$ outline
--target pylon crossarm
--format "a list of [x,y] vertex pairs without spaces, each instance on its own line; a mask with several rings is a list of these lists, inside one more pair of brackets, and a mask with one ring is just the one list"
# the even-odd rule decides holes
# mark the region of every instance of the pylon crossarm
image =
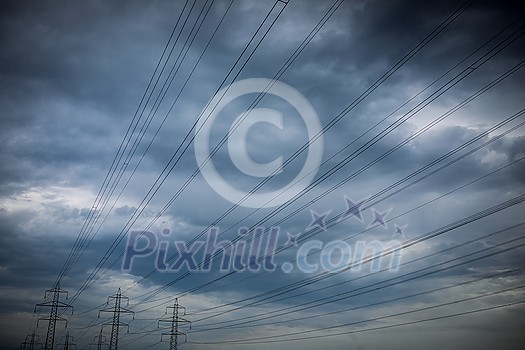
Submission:
[[[36,313],[37,308],[42,307],[52,307],[54,302],[52,301],[47,301],[49,302],[40,303],[35,305],[34,313]],[[56,307],[60,307],[69,308],[69,307],[73,308],[73,306],[63,302],[58,301],[56,305]]]
[[56,318],[51,317],[47,316],[49,317],[42,317],[37,320],[37,327],[38,329],[39,321],[53,321],[53,320],[66,322],[66,328],[67,326],[67,319],[64,318],[59,316],[56,316]]
[[37,320],[48,321],[52,319],[56,319],[58,321],[65,321],[67,320],[63,317],[59,316],[53,317],[49,316],[45,317],[42,317]]
[[185,336],[186,340],[187,338],[187,334],[182,332],[168,332],[166,333],[161,333],[161,342],[164,341],[163,335],[164,336],[169,336],[170,338],[175,335],[180,336]]
[[125,300],[128,306],[129,304],[129,298],[124,296],[121,296],[115,295],[113,296],[109,296],[107,299],[107,304],[109,304],[109,301],[112,300],[119,298],[121,299],[121,301]]
[[109,307],[111,308],[107,308],[99,310],[99,314],[100,316],[100,312],[109,312],[113,313],[115,310],[115,308],[113,307]]
[[178,317],[179,322],[190,323],[191,325],[191,321],[179,316]]
[[103,334],[102,336],[102,329],[99,334],[99,335],[94,336],[94,341],[99,341],[99,340],[103,342],[107,341],[106,340],[106,338]]
[[122,308],[121,306],[120,311],[122,313],[130,313],[135,314],[135,312],[125,308]]
[[[128,310],[128,309],[121,308],[119,309],[121,314],[133,314],[133,319],[135,319],[135,311]],[[100,313],[103,312],[115,312],[115,308],[113,307],[107,307],[109,308],[99,310],[98,312],[98,316],[100,319]]]
[[[117,325],[120,327],[128,327],[129,329],[129,324],[121,322]],[[113,325],[113,323],[105,323],[101,326],[108,326]]]
[[68,307],[73,308],[74,308],[74,306],[60,301],[58,301],[58,307],[65,307],[70,308]]
[[169,318],[171,319],[162,319],[158,320],[159,323],[162,322],[172,323],[173,321],[173,319]]
[[174,306],[170,306],[166,307],[165,315],[166,314],[168,313],[168,309],[174,309],[183,310],[183,314],[181,315],[185,316],[186,314],[186,308],[182,306],[178,305]]
[[33,332],[31,335],[27,335],[26,337],[26,341],[38,341],[39,339],[39,335],[37,335]]
[[45,294],[44,295],[44,299],[47,299],[48,295],[52,293],[65,293],[66,295],[66,299],[68,299],[68,292],[62,289],[58,288],[52,288],[54,289],[50,289],[46,290]]
[[31,335],[27,335],[25,340],[22,344],[21,342],[21,348],[24,349],[35,349],[35,346],[42,348],[42,344],[43,343],[39,342],[39,336],[37,335],[33,332]]
[[35,310],[39,307],[48,307],[53,306],[53,301],[47,301],[49,302],[40,303],[35,305]]
[[168,332],[170,333],[162,333],[161,336],[161,342],[162,340],[162,336],[170,336],[170,339],[173,336],[184,336],[185,338],[185,342],[187,342],[187,334],[183,332],[172,332],[174,333]]
[[185,332],[177,331],[175,332],[165,332],[160,334],[163,335],[167,335],[165,336],[170,335],[168,336],[175,335],[179,336],[182,335],[186,335],[186,333]]

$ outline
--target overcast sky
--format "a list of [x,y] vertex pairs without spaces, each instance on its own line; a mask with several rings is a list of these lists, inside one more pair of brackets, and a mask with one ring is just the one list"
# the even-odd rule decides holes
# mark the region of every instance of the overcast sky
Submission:
[[[518,2],[492,1],[335,1],[293,0],[287,2],[236,0],[156,1],[2,1],[0,11],[0,279],[0,349],[16,349],[33,330],[44,343],[47,323],[37,319],[49,315],[49,308],[33,309],[57,279],[73,248],[75,259],[61,279],[60,287],[68,291],[75,313],[64,313],[78,349],[87,349],[111,314],[96,314],[120,287],[136,317],[122,316],[131,333],[121,328],[120,349],[163,349],[169,346],[156,324],[177,296],[193,323],[185,349],[385,349],[465,349],[520,349],[524,341],[524,225],[525,162],[524,69],[523,7]],[[279,190],[295,179],[317,144],[322,147],[319,169],[312,167],[310,186],[281,205],[236,206],[199,172],[194,141],[195,124],[216,92],[231,83],[253,78],[277,77],[305,99],[318,116],[323,138],[318,138],[259,189],[256,194]],[[263,243],[270,237],[269,227],[278,228],[278,246],[288,246],[275,256],[276,271],[219,272],[217,261],[208,272],[155,272],[155,255],[136,259],[128,271],[120,269],[128,233],[147,229],[169,244],[167,254],[178,256],[174,241],[188,242],[207,233],[210,226],[218,227],[222,239],[234,240],[240,227],[264,227]],[[376,274],[365,264],[360,271],[343,271],[306,285],[301,283],[317,274],[300,272],[294,258],[301,247],[315,239],[323,244],[344,239],[354,251],[357,242],[417,242],[402,249],[398,272],[386,270],[389,256]],[[258,164],[289,158],[308,143],[311,124],[287,99],[271,91],[255,107],[281,111],[283,124],[255,123],[245,135],[247,156]],[[211,160],[221,177],[237,190],[249,192],[266,177],[245,175],[229,151],[244,149],[233,141],[220,147]],[[212,151],[258,95],[252,91],[225,105],[211,124],[208,151]],[[58,323],[55,345],[65,333],[64,323]],[[315,223],[325,223],[327,227],[311,226],[315,214],[326,216]],[[360,211],[347,210],[349,205],[363,201]],[[108,199],[96,201],[101,187]],[[308,262],[320,262],[319,254],[311,255]],[[103,332],[109,340],[110,326],[104,326]],[[298,286],[283,293],[276,288]],[[286,242],[297,236],[297,245]]]

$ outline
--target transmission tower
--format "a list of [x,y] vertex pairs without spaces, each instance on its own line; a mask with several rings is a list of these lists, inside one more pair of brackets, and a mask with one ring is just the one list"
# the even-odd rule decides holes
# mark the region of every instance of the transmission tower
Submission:
[[170,332],[161,334],[161,341],[163,340],[163,336],[170,336],[170,343],[169,350],[176,350],[179,343],[179,336],[184,336],[185,338],[184,342],[188,341],[187,340],[187,334],[179,330],[179,325],[189,325],[189,329],[191,329],[191,321],[181,317],[181,310],[182,312],[182,316],[186,316],[186,308],[179,305],[177,297],[173,306],[167,307],[165,314],[168,314],[168,309],[173,309],[172,314],[170,318],[162,319],[158,320],[158,328],[161,322],[166,322],[170,323]]
[[101,309],[99,312],[99,318],[101,312],[112,312],[113,316],[112,323],[106,323],[101,326],[112,325],[110,339],[109,350],[117,350],[118,346],[119,328],[122,327],[127,327],[127,331],[129,332],[129,325],[120,321],[121,314],[133,314],[133,320],[134,318],[134,312],[125,308],[121,307],[122,300],[126,300],[126,306],[130,305],[129,304],[129,298],[121,295],[121,289],[119,288],[116,294],[113,296],[108,297],[107,305],[109,305],[110,300],[114,300],[114,306],[109,308]]
[[62,337],[62,339],[63,343],[57,345],[63,347],[60,349],[65,350],[71,350],[75,348],[76,348],[76,344],[73,343],[73,337],[70,336],[69,333],[68,331],[64,337]]
[[[45,303],[36,304],[34,312],[36,313],[38,307],[50,307],[51,309],[49,317],[39,318],[37,324],[37,328],[40,321],[48,321],[48,325],[44,350],[53,350],[54,346],[55,330],[57,321],[62,321],[66,322],[66,328],[67,326],[67,320],[64,318],[58,315],[59,309],[65,308],[63,309],[71,308],[73,314],[73,306],[70,305],[59,300],[61,294],[66,294],[66,301],[67,299],[67,291],[60,288],[58,282],[55,287],[45,291],[44,299],[49,301],[43,302]],[[49,299],[50,294],[52,297]]]
[[21,345],[21,349],[27,350],[31,350],[42,349],[42,343],[39,342],[39,336],[35,334],[35,332],[34,331],[31,335],[27,335],[25,340]]
[[98,350],[102,350],[102,346],[106,344],[106,338],[103,334],[102,329],[102,327],[98,335],[94,337],[94,339],[95,343],[91,343],[90,346],[91,349],[91,346],[96,346],[96,349]]

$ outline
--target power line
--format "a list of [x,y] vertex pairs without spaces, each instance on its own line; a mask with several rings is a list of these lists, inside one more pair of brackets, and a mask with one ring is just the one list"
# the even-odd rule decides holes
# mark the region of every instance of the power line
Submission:
[[[112,254],[124,237],[124,233],[127,232],[142,213],[147,205],[158,191],[176,164],[175,162],[171,167],[167,173],[163,175],[159,175],[153,186],[151,187],[146,196],[141,202],[136,210],[125,226],[117,236],[117,237],[91,273],[81,287],[74,296],[73,301],[85,290],[108,258]],[[231,70],[232,71],[239,60],[250,45],[270,15],[277,3],[276,2],[259,27],[259,28],[247,45]],[[264,39],[265,36],[272,27],[284,8],[284,6],[268,27],[260,40]],[[174,153],[170,161],[164,169],[163,172],[168,168],[170,163],[176,157],[177,153]],[[260,43],[260,41],[249,56],[251,57]],[[237,75],[241,72],[240,70]]]
[[[396,71],[425,46],[458,17],[464,11],[470,6],[470,1],[467,1],[457,10],[444,21],[420,43],[418,44],[401,59],[364,92],[357,99],[334,118],[328,125],[323,128],[323,132],[334,126],[336,122],[340,120],[354,107],[369,95]],[[295,153],[296,156],[309,147],[307,142],[302,148]],[[171,285],[181,280],[181,277],[169,283]],[[183,276],[188,276],[187,272]],[[217,252],[217,256],[221,252]],[[173,255],[170,259],[174,258]]]
[[[475,242],[507,232],[510,230],[523,226],[525,222],[505,228],[488,234],[445,249],[404,262],[399,266],[400,268],[414,263],[419,261],[443,254],[451,250],[466,246]],[[285,297],[275,300],[269,302],[278,303],[288,299],[299,297],[314,293],[320,291],[325,291],[334,287],[356,282],[364,278],[368,279],[388,271],[388,267],[380,270],[332,284],[303,292],[290,296]],[[491,250],[509,243],[509,241],[493,246],[472,253],[472,255],[478,254],[482,252]],[[436,272],[432,272],[432,274],[445,271],[456,267],[466,265],[472,261],[467,262],[461,262],[461,265],[455,265],[451,267],[446,267]],[[443,265],[459,260],[464,259],[468,255],[462,255],[460,259],[454,258],[440,264]],[[426,267],[402,276],[400,277],[404,277],[417,272],[422,272],[429,269],[431,267]],[[257,317],[257,315],[252,315],[243,319],[243,324],[255,321],[246,321],[247,319]],[[374,284],[352,290],[353,291],[371,288]],[[220,324],[224,326],[224,322],[207,323],[207,325],[213,325]],[[290,292],[291,290],[271,296],[271,298]],[[375,285],[379,285],[389,281],[388,280],[382,280]],[[253,306],[269,303],[259,303],[266,300],[263,299]],[[233,305],[235,303],[224,304],[227,306]],[[493,256],[491,252],[487,257]],[[381,289],[388,287],[384,285]],[[433,265],[432,267],[437,267],[437,265]],[[396,280],[393,277],[391,280]],[[478,261],[483,259],[475,260]],[[207,310],[208,312],[211,308]]]
[[[443,194],[430,200],[416,206],[385,221],[386,224],[394,221],[397,219],[424,207],[460,190],[484,179],[521,161],[525,159],[525,156],[524,156],[482,176],[470,181]],[[371,230],[372,226],[354,235],[348,236],[342,240],[347,241]],[[196,313],[198,314],[226,306],[233,305],[238,302],[234,302],[206,309]],[[257,273],[240,280],[235,281],[229,284],[230,285],[235,284],[254,277],[258,275]],[[318,250],[309,252],[307,256],[308,256],[321,252]],[[449,250],[446,249],[430,255],[431,256]],[[496,233],[491,233],[485,236],[488,237]],[[400,267],[406,264],[410,262],[403,262]],[[513,225],[512,228],[516,227],[521,224]],[[474,240],[464,243],[468,244]],[[293,263],[297,260],[294,260],[289,263]],[[265,271],[258,273],[261,274]],[[210,290],[216,290],[217,288]],[[482,239],[482,237],[477,239]],[[426,256],[422,258],[428,257]]]
[[[276,296],[284,294],[290,291],[295,290],[303,286],[308,285],[350,270],[358,264],[361,265],[375,261],[383,257],[393,254],[395,250],[388,250],[379,254],[370,255],[361,261],[355,262],[341,270],[334,273],[320,273],[302,281],[300,285],[293,284],[285,288],[279,288],[274,291],[275,295],[261,300],[266,301]],[[448,232],[466,224],[472,219],[476,220],[480,218],[476,213],[475,215],[438,229],[413,239],[408,242],[402,243],[401,247],[396,248],[396,250],[406,249],[405,245],[419,241],[420,242]],[[456,258],[431,266],[426,267],[415,271],[380,281],[372,285],[368,285],[364,287],[360,287],[358,290],[368,288],[375,285],[391,281],[395,284],[399,284],[399,279],[405,277],[448,263],[479,253],[477,252]],[[332,299],[338,298],[349,294],[357,290],[348,290],[337,294],[334,294],[327,298],[320,299],[296,305],[283,309],[283,311],[301,307],[304,309],[308,306],[309,307],[316,302],[320,301],[322,305],[334,302]],[[212,318],[253,305],[260,305],[261,301],[260,300],[244,305],[196,320],[195,322],[199,322],[208,319]],[[271,311],[263,313],[265,315],[273,314],[276,312]],[[429,272],[430,275],[442,271],[438,270],[433,272]],[[262,296],[274,294],[269,292],[262,295]],[[480,259],[474,258],[471,263]],[[493,249],[493,246],[485,249],[486,250]],[[377,273],[373,273],[366,276],[372,276]],[[466,264],[466,262],[462,262],[459,264]],[[246,318],[251,318],[256,316],[250,316]],[[405,282],[408,280],[402,280]]]
[[[253,315],[238,319],[236,321],[252,322],[250,321],[245,321],[247,319],[258,317],[256,321],[282,316],[306,310],[310,310],[312,308],[326,305],[358,296],[364,295],[375,291],[432,275],[474,262],[490,257],[517,249],[524,247],[525,243],[513,246],[507,248],[465,261],[460,260],[511,243],[524,239],[524,237],[519,237],[496,245],[492,247],[487,248],[471,253],[431,266],[419,269],[403,275],[379,281],[374,283],[335,294],[327,298],[321,298],[277,310],[265,312],[257,315]],[[425,272],[424,271],[443,265],[448,264],[455,261],[461,261],[455,264],[438,269]],[[210,316],[195,321],[198,322],[215,316]],[[399,279],[404,277],[409,277],[400,281]],[[416,274],[423,272],[423,274],[419,275]],[[288,298],[281,298],[283,300]]]
[[[139,103],[122,141],[107,173],[101,186],[94,202],[78,235],[57,279],[57,282],[61,280],[72,263],[75,254],[81,249],[81,245],[84,240],[87,233],[85,231],[94,219],[95,213],[103,198],[122,158],[136,128],[143,114],[147,104],[152,95],[166,65],[177,42],[175,42],[170,52],[161,68],[161,64],[164,58],[181,19],[185,11],[188,1],[186,0],[184,7],[180,14],[167,42],[151,77]],[[160,72],[155,82],[153,82],[160,67]],[[153,86],[147,99],[146,97],[152,84]],[[142,112],[138,113],[143,105]],[[146,100],[146,103],[142,103]]]
[[[108,217],[111,211],[123,193],[125,189],[134,175],[145,156],[166,120],[185,87],[192,76],[195,70],[218,31],[226,16],[230,10],[235,0],[232,0],[224,13],[208,41],[199,58],[194,65],[192,69],[175,100],[166,114],[139,160],[115,200],[108,212],[100,224],[95,232],[90,238],[83,250],[87,248]],[[169,88],[173,80],[188,52],[194,41],[197,34],[200,30],[210,10],[212,5],[210,4],[205,13],[196,31],[194,31],[197,20],[183,46],[183,47],[187,47],[178,66],[173,75],[172,73],[177,61],[179,61],[182,51],[179,54],[174,65],[170,71],[171,79],[168,85]],[[183,25],[176,38],[175,43],[171,48],[169,56],[164,65],[166,65],[174,50],[175,46],[179,39],[182,32]],[[187,45],[188,40],[191,36],[191,32],[194,32],[191,42]],[[161,100],[164,98],[168,88],[165,88]],[[178,21],[172,32],[172,37],[178,25]],[[148,126],[152,119],[151,110],[150,112]],[[96,310],[104,304],[96,307],[92,310],[88,310],[87,312]],[[154,115],[158,109],[160,102],[159,102],[153,114]],[[140,140],[145,132],[145,131],[141,133]],[[79,259],[83,251],[82,251],[75,262]],[[206,6],[201,9],[201,14]],[[184,8],[179,18],[180,21]],[[167,79],[164,84],[163,89],[166,85]],[[76,300],[75,296],[72,301]],[[144,114],[144,108],[142,112]],[[158,101],[158,97],[156,101]]]
[[[467,261],[462,261],[452,266],[447,266],[440,269],[428,272],[423,275],[417,275],[401,281],[396,281],[394,280],[416,274],[433,267],[431,266],[400,276],[392,278],[392,285],[395,285],[426,276],[481,260],[482,259],[500,254],[516,249],[521,248],[524,244],[521,245],[508,248],[502,250],[487,254],[485,256],[477,257]],[[454,223],[415,238],[413,240],[409,240],[413,242],[422,241],[423,237],[429,238],[430,236],[434,236],[445,233],[463,225],[475,218],[480,218],[481,213],[486,214],[490,212],[494,213],[494,209],[502,210],[502,204],[489,209],[470,216],[470,217],[460,220]],[[486,248],[486,249],[445,262],[436,266],[451,262],[455,260],[460,260],[465,257],[485,251],[493,248]],[[346,297],[340,297],[344,294],[348,294],[357,290],[352,290],[347,293],[341,293],[330,297],[339,297],[340,299],[329,301],[330,303],[344,299]],[[368,263],[380,257],[377,256],[364,259],[362,263]],[[298,306],[304,306],[304,309],[311,307],[308,302]],[[368,289],[375,284],[372,284],[358,289]],[[196,322],[211,318],[211,316],[197,320]],[[316,306],[327,304],[328,302],[317,304]],[[374,285],[384,283],[386,281],[381,281]],[[524,237],[518,237],[516,240],[522,239]],[[272,314],[276,312],[269,312],[265,314]],[[284,310],[294,308],[294,307],[285,308]],[[370,292],[365,290],[362,294]],[[383,288],[390,286],[390,285],[381,287]],[[326,297],[321,300],[325,301]],[[347,268],[350,269],[352,265]],[[382,253],[381,256],[385,256]],[[399,249],[404,249],[404,247]]]
[[[430,163],[426,166],[401,180],[384,190],[367,199],[366,202],[370,201],[375,198],[409,179],[434,165],[453,154],[458,152],[464,148],[481,139],[503,125],[520,117],[525,111],[521,110],[498,124],[441,157]],[[308,206],[322,198],[367,169],[382,159],[395,150],[408,143],[408,142],[422,133],[418,131],[385,153],[344,179],[328,189],[318,196],[274,224],[279,225]],[[519,64],[465,100],[442,115],[426,126],[423,130],[428,130],[430,125],[435,125],[437,121],[442,120],[457,110],[459,105],[461,107],[472,100],[472,97],[477,97],[481,94],[497,84],[524,65],[525,61]],[[265,224],[267,220],[276,214],[281,209],[280,207],[260,220],[249,229],[252,230]],[[164,288],[179,281],[191,272],[187,272],[165,286]],[[222,251],[217,251],[213,257],[207,260],[218,258]],[[522,123],[503,134],[506,134],[522,126]],[[299,198],[296,197],[283,206],[288,206]],[[339,218],[335,217],[327,223],[337,222]],[[309,189],[316,185],[321,181],[317,180],[309,188]],[[301,239],[304,240],[310,234],[306,233]],[[155,295],[154,291],[145,301]],[[494,142],[497,138],[489,141]],[[300,195],[302,196],[307,192],[304,192]],[[262,235],[262,232],[256,234]],[[254,240],[254,237],[249,238]],[[503,136],[502,134],[498,138]],[[479,149],[484,146],[480,146]]]
[[323,338],[346,334],[383,329],[415,324],[466,315],[517,305],[525,303],[525,301],[519,301],[488,307],[440,316],[433,317],[419,320],[404,322],[396,324],[357,330],[347,331],[329,334],[323,334],[315,336],[306,336],[299,338],[272,340],[274,338],[289,336],[314,332],[324,330],[328,330],[345,327],[361,323],[365,323],[404,315],[462,303],[463,302],[475,300],[490,296],[517,290],[525,287],[524,284],[519,286],[498,291],[461,299],[421,308],[368,319],[366,320],[312,330],[298,332],[294,332],[283,335],[268,336],[212,342],[191,342],[194,344],[245,344],[266,343],[294,341]]
[[[306,47],[319,31],[322,27],[341,5],[344,0],[336,0],[321,19],[303,41],[286,62],[276,74],[273,79],[278,79],[295,60]],[[180,190],[163,208],[148,225],[145,230],[149,229],[162,215],[175,200],[181,192]],[[250,107],[251,109],[255,104],[265,94],[262,92]],[[122,255],[122,254],[114,260],[110,266],[114,265]],[[191,178],[193,178],[198,174],[198,169],[192,174]],[[217,90],[218,92],[226,80],[224,80]],[[272,87],[269,85],[265,90],[266,92]],[[194,129],[197,123],[192,126],[192,130]],[[183,142],[189,137],[188,133]]]

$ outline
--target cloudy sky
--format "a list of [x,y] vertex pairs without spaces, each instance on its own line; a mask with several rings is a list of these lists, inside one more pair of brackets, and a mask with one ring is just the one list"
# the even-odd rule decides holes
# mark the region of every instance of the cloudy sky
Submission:
[[[119,346],[125,349],[167,349],[169,337],[156,324],[177,296],[193,326],[181,328],[188,334],[187,349],[348,349],[392,349],[491,348],[521,349],[525,308],[523,218],[525,193],[524,10],[517,2],[465,1],[339,1],[161,0],[157,1],[2,1],[0,12],[0,147],[0,348],[15,349],[34,331],[44,343],[48,323],[37,318],[49,316],[49,307],[34,308],[58,279],[75,311],[63,313],[78,349],[87,349],[101,328],[109,341],[111,313],[97,313],[120,287],[135,318],[124,314]],[[149,230],[150,243],[167,242],[164,254],[178,261],[181,243],[196,249],[213,226],[224,240],[266,244],[274,232],[276,239],[275,271],[219,271],[222,254],[212,261],[210,271],[196,271],[186,264],[174,271],[156,272],[156,252],[135,258],[127,271],[121,268],[128,236]],[[336,245],[351,249],[373,242],[384,249],[400,243],[400,264],[395,272],[387,267],[393,255],[385,255],[376,271],[373,264],[328,274],[322,267],[343,259],[334,248],[329,261],[323,260],[317,248]],[[282,160],[282,172],[247,173],[238,160],[242,153],[256,165]],[[249,199],[239,204],[218,186],[218,177]],[[203,174],[196,159],[209,151],[216,175]],[[317,271],[301,272],[297,254],[318,243],[305,261]],[[265,90],[248,90],[255,78],[281,81]],[[260,122],[234,129],[242,116],[260,117]],[[66,333],[65,323],[58,322],[55,345]],[[142,237],[134,248],[145,249],[148,242]],[[313,119],[304,118],[305,111],[314,111]],[[304,178],[306,182],[300,189],[295,180]],[[231,91],[241,91],[229,101]]]

